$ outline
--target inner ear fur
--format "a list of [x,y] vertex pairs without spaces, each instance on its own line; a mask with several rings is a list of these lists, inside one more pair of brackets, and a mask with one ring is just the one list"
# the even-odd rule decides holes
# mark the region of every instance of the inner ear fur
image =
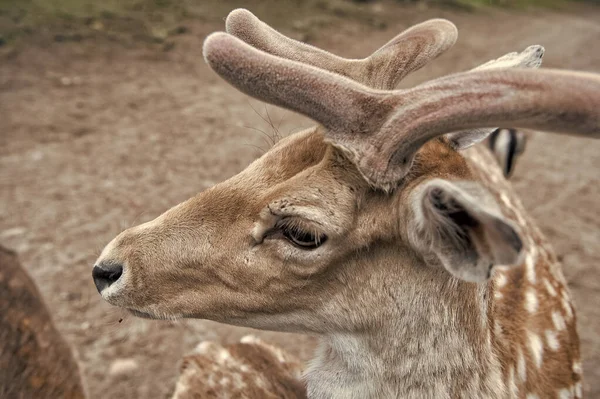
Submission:
[[426,247],[436,255],[447,270],[456,277],[469,282],[482,282],[488,280],[495,265],[516,265],[520,263],[523,244],[518,231],[514,224],[504,216],[492,195],[478,183],[464,181],[452,182],[441,179],[435,179],[422,184],[416,191],[412,206],[416,224],[413,236],[415,243],[421,247]]

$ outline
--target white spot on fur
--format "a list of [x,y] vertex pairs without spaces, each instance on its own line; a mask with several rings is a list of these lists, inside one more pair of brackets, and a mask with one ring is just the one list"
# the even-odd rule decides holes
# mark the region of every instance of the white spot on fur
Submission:
[[555,351],[559,349],[560,345],[560,344],[558,340],[556,332],[550,330],[546,330],[545,333],[547,343],[551,350]]
[[188,392],[188,387],[184,384],[180,382],[178,382],[176,386],[174,394],[173,393],[173,398],[179,398],[181,397]]
[[495,291],[494,294],[494,298],[498,300],[502,299],[503,298],[503,294],[501,292],[497,291]]
[[213,343],[209,341],[203,341],[197,345],[194,351],[195,352],[199,354],[204,354],[208,353],[208,352],[213,345]]
[[501,287],[505,286],[507,282],[507,278],[505,274],[503,273],[498,273],[496,279],[496,283],[497,287]]
[[246,387],[246,383],[242,380],[242,376],[238,373],[236,373],[232,375],[233,380],[233,384],[234,388],[239,389],[245,389]]
[[561,331],[565,329],[566,329],[566,325],[565,321],[563,317],[559,312],[555,311],[553,312],[552,313],[552,317],[553,323],[557,331]]
[[580,381],[575,384],[574,392],[575,390],[575,397],[579,398],[583,397],[583,390],[581,381]]
[[546,277],[543,280],[547,293],[553,297],[557,297],[557,293],[555,289]]
[[542,364],[543,356],[543,343],[539,336],[531,332],[528,332],[529,343],[531,352],[535,361],[537,367],[540,368]]
[[570,389],[564,388],[566,389],[561,389],[558,393],[558,395],[559,399],[572,399],[573,397],[573,395]]
[[272,352],[280,363],[285,363],[285,359],[282,352],[278,350],[277,350],[272,351]]
[[573,363],[572,368],[573,372],[577,374],[582,374],[582,365],[581,361],[577,361]]
[[563,296],[561,301],[562,303],[563,308],[565,311],[567,320],[571,319],[573,317],[573,313],[569,298],[568,299],[568,294],[565,294],[566,291],[563,291]]
[[222,377],[220,381],[219,382],[221,386],[225,386],[229,384],[230,383],[230,379],[226,377]]
[[531,251],[527,253],[525,260],[526,272],[526,276],[530,283],[535,284],[536,280],[536,273],[535,268],[536,264],[534,260],[535,256],[534,251],[533,247]]
[[517,369],[521,382],[525,382],[527,377],[526,370],[526,365],[525,358],[521,349],[519,347],[518,351],[517,368]]
[[513,366],[511,365],[509,369],[509,380],[508,382],[511,394],[511,397],[516,398],[518,395],[518,388],[516,384],[515,377],[515,371]]
[[227,360],[231,358],[229,351],[223,348],[219,350],[218,355],[217,361],[220,363],[225,363],[226,361]]
[[131,358],[124,358],[122,359],[117,359],[110,364],[109,373],[111,375],[128,375],[133,373],[139,368],[139,364],[135,359]]
[[495,184],[497,184],[499,181],[499,179],[497,175],[493,173],[492,172],[489,176],[490,181]]
[[498,321],[495,321],[494,327],[494,331],[497,338],[501,336],[503,333],[503,329],[501,325]]
[[508,208],[513,209],[514,207],[511,202],[509,197],[508,196],[505,192],[501,192],[500,194],[500,198],[501,200]]
[[248,344],[252,344],[259,343],[260,341],[257,336],[251,335],[244,335],[240,340],[241,343]]
[[529,313],[534,313],[537,311],[538,307],[538,300],[537,295],[534,289],[531,288],[526,291],[525,296],[525,307]]
[[528,395],[527,393],[526,399],[539,399],[539,396],[538,395],[533,393],[529,393]]

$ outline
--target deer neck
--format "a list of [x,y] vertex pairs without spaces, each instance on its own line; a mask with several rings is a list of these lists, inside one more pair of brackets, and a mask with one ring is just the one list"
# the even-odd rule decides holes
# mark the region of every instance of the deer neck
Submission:
[[491,320],[488,314],[490,293],[489,286],[464,283],[452,277],[446,277],[434,272],[434,277],[428,276],[408,287],[383,276],[379,279],[373,276],[363,286],[380,287],[372,290],[372,303],[367,307],[366,296],[357,300],[365,304],[366,310],[377,314],[370,318],[370,322],[358,331],[331,334],[323,337],[316,355],[305,376],[310,398],[370,398],[393,397],[421,398],[472,397],[499,397],[503,391],[500,364],[493,353],[489,327]]

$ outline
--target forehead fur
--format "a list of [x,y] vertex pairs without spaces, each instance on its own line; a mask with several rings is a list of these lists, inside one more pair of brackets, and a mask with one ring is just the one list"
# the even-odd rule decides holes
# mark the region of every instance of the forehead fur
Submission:
[[[366,181],[356,184],[356,177],[360,174],[350,161],[345,159],[344,152],[338,150],[327,141],[322,127],[315,127],[285,138],[280,141],[269,151],[250,165],[242,172],[231,179],[228,189],[242,184],[246,188],[250,187],[254,190],[266,190],[288,180],[307,169],[320,163],[327,157],[334,158],[326,165],[331,168],[334,164],[338,168],[344,168],[342,175],[353,181],[353,186],[361,185],[368,186]],[[420,181],[425,177],[447,178],[452,180],[472,177],[467,163],[462,155],[454,149],[447,139],[439,138],[430,141],[423,146],[416,155],[414,164],[410,173],[404,178],[400,187],[406,187],[416,180]]]
[[238,182],[251,183],[253,189],[263,190],[271,187],[289,179],[308,168],[317,164],[323,159],[328,148],[328,144],[325,143],[323,134],[315,127],[287,137],[281,140],[263,156],[255,161],[241,173],[233,178],[233,184]]
[[[459,180],[473,177],[465,160],[445,139],[434,139],[424,145],[418,152],[411,172],[405,177],[392,195],[387,195],[383,192],[373,188],[363,179],[354,164],[326,140],[322,127],[315,127],[282,139],[264,155],[256,160],[240,173],[193,198],[176,208],[175,213],[179,215],[177,219],[188,218],[195,220],[201,217],[206,226],[212,223],[206,216],[206,207],[210,207],[212,215],[221,215],[213,220],[222,222],[229,218],[239,220],[238,215],[245,215],[252,219],[271,201],[283,196],[302,199],[301,193],[312,192],[310,185],[324,185],[333,189],[332,184],[337,187],[348,186],[354,194],[354,200],[359,209],[371,204],[373,199],[383,207],[394,206],[394,198],[402,199],[416,185],[430,178],[443,178],[451,180]],[[310,168],[314,168],[312,173],[298,180],[293,179]]]
[[[329,149],[331,156],[338,160],[327,164],[344,168],[345,173],[354,180],[358,173],[357,169],[348,161],[344,159],[343,151],[337,151],[326,138],[322,127],[315,127],[287,137],[278,142],[275,146],[241,173],[231,180],[247,183],[251,181],[253,189],[263,190],[288,180],[299,173],[321,162],[326,157]],[[416,155],[414,164],[409,174],[404,178],[401,186],[406,186],[415,180],[420,180],[425,176],[451,179],[461,179],[472,177],[468,166],[463,156],[453,148],[446,138],[438,138],[430,141],[423,146]]]

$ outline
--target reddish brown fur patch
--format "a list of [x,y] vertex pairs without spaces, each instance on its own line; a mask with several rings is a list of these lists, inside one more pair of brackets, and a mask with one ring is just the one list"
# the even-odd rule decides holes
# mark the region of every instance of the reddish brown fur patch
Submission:
[[445,138],[440,138],[429,141],[420,149],[415,158],[415,160],[410,172],[406,179],[411,180],[417,177],[435,178],[435,177],[449,180],[472,179],[472,174],[468,164],[463,157],[455,150],[450,145]]
[[40,293],[34,283],[19,263],[15,254],[0,246],[0,398],[55,398],[76,399],[85,397],[78,367],[67,344],[54,326],[47,308],[41,297]]

